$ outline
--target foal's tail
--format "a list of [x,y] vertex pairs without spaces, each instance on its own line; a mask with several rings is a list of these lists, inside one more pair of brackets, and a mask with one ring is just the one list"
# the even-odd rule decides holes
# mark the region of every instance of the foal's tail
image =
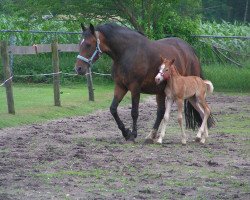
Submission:
[[207,93],[210,94],[213,92],[214,88],[214,87],[211,81],[207,80],[204,80],[204,82],[207,86]]

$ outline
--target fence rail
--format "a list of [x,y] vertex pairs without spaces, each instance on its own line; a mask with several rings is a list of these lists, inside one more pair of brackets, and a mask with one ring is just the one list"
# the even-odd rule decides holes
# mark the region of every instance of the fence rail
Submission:
[[[14,103],[13,91],[12,86],[12,80],[14,76],[11,69],[9,59],[9,55],[26,55],[42,53],[52,53],[52,59],[53,73],[47,74],[39,74],[42,75],[53,75],[54,100],[54,106],[61,106],[60,95],[60,74],[67,74],[60,72],[59,66],[59,52],[78,52],[78,44],[58,44],[57,40],[54,40],[52,44],[41,44],[30,46],[13,46],[15,45],[7,46],[7,41],[1,41],[0,46],[1,55],[3,64],[4,76],[4,82],[0,84],[0,86],[5,86],[6,90],[6,94],[8,107],[8,112],[11,114],[15,114]],[[89,81],[88,80],[89,98],[90,101],[94,101],[94,93],[92,79],[92,73],[87,73],[86,75]],[[23,76],[30,76],[28,75],[20,75]],[[108,74],[103,74],[106,75]]]
[[[32,46],[18,46],[12,45],[8,47],[8,52],[13,54],[14,55],[29,55],[41,53],[51,53],[52,51],[51,45],[49,44],[35,44]],[[58,51],[63,52],[78,52],[79,50],[79,45],[75,44],[58,44]]]

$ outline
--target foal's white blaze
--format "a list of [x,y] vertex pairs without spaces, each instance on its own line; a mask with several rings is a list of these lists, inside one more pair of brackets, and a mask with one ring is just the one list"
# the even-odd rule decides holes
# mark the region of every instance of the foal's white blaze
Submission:
[[163,70],[165,67],[165,66],[163,63],[160,67],[160,69],[156,77],[155,78],[156,82],[159,83],[163,81],[163,77],[162,73],[163,75]]

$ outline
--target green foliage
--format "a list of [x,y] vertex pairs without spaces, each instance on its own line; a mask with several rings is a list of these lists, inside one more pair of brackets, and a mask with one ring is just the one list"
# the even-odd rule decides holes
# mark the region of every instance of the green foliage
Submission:
[[[227,63],[223,58],[224,57],[218,58],[218,53],[216,53],[212,47],[214,46],[219,48],[225,55],[239,62],[241,62],[249,59],[250,51],[250,40],[227,38],[220,39],[218,38],[200,38],[198,42],[194,43],[195,48],[198,53],[202,63],[220,62]],[[249,36],[250,28],[250,24],[242,24],[237,22],[233,23],[229,23],[224,21],[219,24],[215,22],[200,22],[199,29],[199,34],[204,35],[227,36]]]
[[[47,31],[56,31],[75,32],[80,30],[79,22],[75,21],[52,20],[45,20],[41,21],[37,20],[33,20],[27,21],[27,19],[22,17],[12,16],[0,15],[0,30],[22,30],[26,31],[30,30]],[[27,32],[21,33],[0,33],[0,40],[5,40],[9,41],[11,35],[15,35],[15,45],[23,45],[44,44],[49,44],[54,38],[58,38],[59,43],[78,43],[80,39],[81,34],[52,34],[38,33],[34,34]]]

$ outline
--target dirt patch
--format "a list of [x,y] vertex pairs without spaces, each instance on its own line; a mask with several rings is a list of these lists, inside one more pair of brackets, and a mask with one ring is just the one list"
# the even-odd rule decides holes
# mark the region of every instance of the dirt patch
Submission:
[[[186,146],[182,146],[180,142],[180,130],[177,123],[176,112],[172,112],[166,135],[162,146],[156,145],[142,145],[145,137],[151,129],[156,115],[156,104],[153,96],[140,105],[140,116],[138,120],[138,126],[139,132],[136,144],[126,144],[109,111],[99,111],[85,117],[75,117],[51,121],[47,123],[11,128],[0,129],[0,199],[90,199],[250,199],[250,190],[249,186],[250,174],[249,142],[250,136],[250,96],[231,96],[223,94],[216,94],[207,98],[217,121],[217,126],[210,130],[208,142],[204,145],[193,142],[196,134],[191,131],[187,131],[189,138]],[[131,106],[118,109],[121,117],[129,127],[131,119]]]

